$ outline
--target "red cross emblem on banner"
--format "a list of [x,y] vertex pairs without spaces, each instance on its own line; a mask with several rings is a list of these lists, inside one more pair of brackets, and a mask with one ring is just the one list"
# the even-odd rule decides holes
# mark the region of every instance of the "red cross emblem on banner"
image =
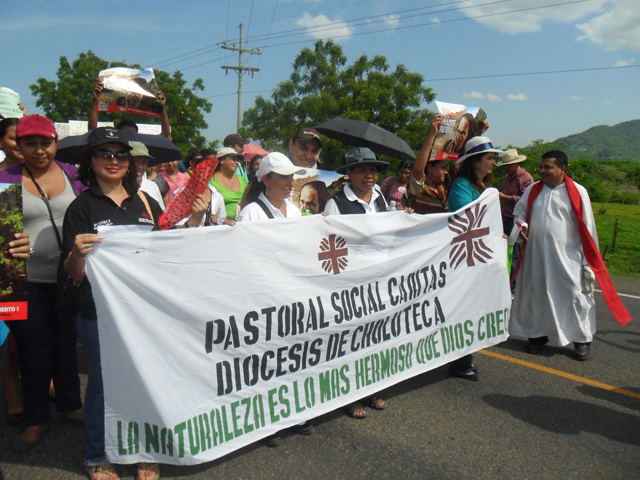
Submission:
[[491,260],[493,251],[485,244],[481,237],[488,235],[490,231],[489,227],[480,228],[487,210],[487,206],[479,204],[474,207],[469,208],[460,214],[456,214],[448,219],[449,225],[449,229],[458,235],[452,239],[451,244],[453,247],[450,253],[450,264],[453,268],[457,268],[465,259],[468,267],[475,267],[475,261],[482,263],[486,263],[489,258]]
[[348,254],[348,248],[345,246],[346,242],[342,237],[338,237],[334,234],[330,234],[328,240],[327,238],[323,238],[320,244],[321,253],[318,253],[318,260],[322,262],[322,268],[328,273],[332,271],[334,274],[338,274],[347,267],[348,260],[346,257]]

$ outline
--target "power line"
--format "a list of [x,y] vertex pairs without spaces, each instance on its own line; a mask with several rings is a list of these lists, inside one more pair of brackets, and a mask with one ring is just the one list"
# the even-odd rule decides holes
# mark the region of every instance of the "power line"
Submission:
[[[571,73],[590,71],[598,71],[640,67],[640,64],[636,65],[603,67],[595,67],[578,69],[556,70],[529,72],[507,73],[503,74],[481,75],[477,76],[459,77],[428,79],[423,80],[423,82],[448,81],[489,78],[504,77],[537,75],[548,74]],[[277,87],[272,89],[244,92],[248,94],[253,93],[263,93],[276,91]],[[237,93],[235,92],[207,97],[207,99],[226,96],[234,95]]]
[[[424,26],[433,26],[445,23],[451,23],[489,17],[498,16],[552,7],[569,5],[572,4],[585,2],[591,0],[575,0],[571,1],[555,4],[514,10],[474,16],[456,19],[446,20],[437,23],[430,22],[376,30],[372,31],[346,34],[344,35],[337,35],[330,37],[333,39],[380,33],[393,30],[402,30],[421,27]],[[316,42],[315,38],[310,40],[304,40],[272,45],[264,48],[270,48],[289,45]]]
[[[361,23],[352,25],[356,26],[368,23],[379,23],[385,19],[370,22],[370,19],[410,12],[428,9],[432,9],[444,6],[453,5],[470,1],[471,0],[458,0],[447,4],[441,4],[433,6],[421,7],[382,14],[369,17],[361,17],[346,21],[337,21],[315,26],[313,31],[309,33],[307,27],[284,30],[275,33],[273,38],[281,38],[287,36],[295,36],[310,33],[319,33],[342,27],[345,22],[357,22],[363,20]],[[164,68],[170,65],[215,51],[224,43],[232,43],[232,40],[224,40],[201,48],[184,53],[159,62],[154,66],[157,68]],[[265,44],[270,37],[273,20],[278,4],[277,0],[267,35],[259,35],[246,39],[253,42],[262,40],[264,38]],[[496,1],[464,8],[472,8],[514,1],[512,0],[496,0]],[[462,8],[454,8],[446,10],[438,10],[431,13],[442,13],[459,10]],[[336,25],[340,25],[337,27],[323,29],[319,27],[330,27]],[[417,15],[406,17],[411,19]],[[228,28],[226,37],[228,37]]]
[[[254,0],[252,0],[250,12],[249,21],[247,27],[247,39],[249,36],[249,32],[251,25],[252,16],[254,4]],[[242,48],[242,45],[239,45],[240,48]],[[248,40],[246,43],[248,44]]]
[[[278,0],[276,0],[275,4],[270,23],[268,29],[266,37],[264,42],[263,49],[265,48],[270,34],[278,4]],[[258,63],[258,67],[260,67],[262,58],[263,58],[261,55]]]
[[[522,12],[562,6],[585,2],[591,0],[573,0],[565,2],[493,13],[441,21],[437,24],[465,21],[480,18],[484,18]],[[333,22],[314,27],[316,29],[309,32],[305,27],[281,31],[275,34],[270,38],[282,38],[292,36],[297,36],[309,33],[315,34],[345,27],[343,21]],[[422,7],[367,17],[361,17],[348,22],[359,22],[347,26],[360,26],[358,25],[386,22],[385,18],[371,22],[372,18],[384,17],[390,15],[435,8],[443,5]],[[402,30],[410,28],[416,28],[424,26],[438,25],[432,22],[381,29],[371,31],[332,36],[333,39],[379,33],[394,30]],[[498,0],[491,2],[470,6],[464,6],[431,12],[411,15],[403,17],[404,19],[433,14],[443,13],[499,4],[514,1],[512,0]],[[315,39],[307,39],[298,41],[272,45],[268,47],[274,47],[315,42]],[[205,51],[174,62],[163,65],[163,67],[209,53]],[[447,6],[468,1],[469,0],[461,0],[447,4]],[[251,38],[254,42],[264,37],[259,35]],[[210,46],[200,49],[214,48],[218,45]],[[196,66],[203,65],[211,62],[205,62]],[[319,28],[324,25],[330,28]],[[265,44],[263,48],[267,48],[265,38]],[[336,26],[336,22],[341,24]],[[192,66],[187,69],[196,67]]]
[[599,67],[576,69],[558,70],[542,71],[532,72],[512,73],[500,74],[484,75],[461,77],[440,78],[434,79],[425,79],[424,82],[448,81],[490,78],[537,75],[564,73],[569,73],[591,71],[597,71],[640,67],[640,63],[639,65],[612,66],[610,67]]
[[[381,23],[388,20],[385,17],[423,10],[428,10],[437,8],[443,6],[448,6],[463,3],[471,0],[458,0],[447,4],[443,4],[432,6],[420,7],[381,14],[356,18],[348,20],[339,20],[317,25],[313,27],[302,27],[276,32],[272,38],[280,38],[288,36],[294,36],[302,34],[308,34],[319,33],[336,29],[343,28],[346,23],[349,26],[359,26],[365,24]],[[464,9],[475,8],[503,3],[507,3],[514,0],[497,0],[483,4],[459,7],[412,15],[408,15],[400,18],[414,18],[419,16],[463,10]],[[250,38],[254,42],[260,40],[263,35]],[[382,18],[372,22],[371,19]],[[582,1],[590,1],[588,0],[579,0]]]

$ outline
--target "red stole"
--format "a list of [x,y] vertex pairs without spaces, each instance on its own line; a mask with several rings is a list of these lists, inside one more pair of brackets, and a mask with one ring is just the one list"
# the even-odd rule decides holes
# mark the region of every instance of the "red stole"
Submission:
[[[583,218],[583,206],[582,199],[574,182],[571,178],[565,175],[565,182],[572,209],[578,223],[579,233],[582,241],[583,251],[587,260],[595,275],[604,297],[606,303],[612,314],[621,325],[625,325],[633,319],[620,299],[613,285],[606,267],[596,244],[588,230]],[[529,223],[533,203],[542,190],[544,183],[541,181],[533,185],[528,198],[527,213],[527,223]],[[513,279],[520,268],[526,244],[523,244],[521,253]]]

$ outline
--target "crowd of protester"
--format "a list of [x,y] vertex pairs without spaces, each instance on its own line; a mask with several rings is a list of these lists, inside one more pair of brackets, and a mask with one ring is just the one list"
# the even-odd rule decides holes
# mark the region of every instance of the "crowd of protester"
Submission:
[[[395,175],[387,177],[378,187],[379,177],[391,167],[367,147],[348,150],[336,172],[345,176],[341,187],[330,196],[323,181],[311,181],[301,188],[298,205],[292,201],[294,177],[318,168],[324,140],[313,128],[300,128],[289,142],[287,153],[243,154],[249,142],[236,133],[227,136],[219,150],[191,148],[184,158],[149,167],[154,159],[142,142],[128,141],[122,130],[138,128],[132,121],[121,121],[117,127],[97,127],[97,114],[91,114],[87,147],[77,160],[78,167],[56,161],[58,135],[51,121],[37,114],[0,121],[0,147],[6,155],[0,166],[0,183],[22,183],[24,207],[24,232],[15,232],[8,254],[27,261],[28,320],[7,323],[10,334],[6,342],[6,326],[0,325],[0,364],[6,356],[3,372],[7,423],[24,425],[22,433],[12,442],[15,452],[25,452],[37,444],[46,432],[50,415],[49,396],[54,393],[56,408],[66,423],[85,425],[85,468],[91,480],[118,479],[116,468],[106,459],[104,443],[104,405],[96,308],[84,269],[86,257],[100,241],[96,224],[157,226],[160,215],[183,190],[196,166],[214,154],[219,161],[206,190],[196,196],[190,215],[181,222],[178,228],[214,227],[238,222],[299,217],[304,213],[329,215],[376,214],[397,209],[418,215],[457,211],[475,200],[494,182],[492,174],[498,156],[507,156],[501,164],[509,172],[500,188],[505,235],[513,228],[514,207],[533,179],[520,165],[526,157],[494,148],[489,138],[482,136],[469,137],[470,125],[466,118],[449,150],[458,147],[460,154],[452,171],[447,171],[447,161],[429,158],[443,116],[433,116],[424,145],[413,162],[400,162]],[[481,376],[470,354],[449,364],[451,375],[476,382]],[[347,415],[361,420],[367,416],[366,407],[382,411],[388,404],[378,394],[348,406]],[[75,350],[78,337],[87,360],[88,382],[83,406]],[[137,464],[137,479],[146,480],[159,478],[158,464]],[[162,117],[162,135],[170,137],[169,120],[165,110]],[[310,424],[297,425],[298,432],[307,435],[314,431]],[[266,440],[268,446],[278,446],[280,439],[277,434]],[[94,98],[103,86],[95,85]]]

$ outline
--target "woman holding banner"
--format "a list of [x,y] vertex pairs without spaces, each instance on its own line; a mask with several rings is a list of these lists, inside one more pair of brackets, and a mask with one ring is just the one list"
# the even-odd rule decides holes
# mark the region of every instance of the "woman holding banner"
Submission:
[[[452,212],[459,210],[480,197],[493,180],[492,172],[496,164],[496,158],[505,155],[507,152],[494,148],[489,138],[485,137],[474,137],[465,144],[464,155],[460,156],[456,162],[457,173],[448,195],[449,206]],[[469,354],[454,361],[449,364],[450,372],[453,376],[472,381],[479,381],[480,377],[478,368],[473,363],[473,356]]]
[[[376,187],[376,183],[380,174],[386,172],[390,166],[388,162],[378,160],[374,152],[367,148],[356,148],[347,152],[344,156],[344,165],[336,169],[336,173],[345,174],[349,180],[347,184],[330,199],[325,208],[325,212],[333,215],[356,214],[375,214],[387,211],[387,205],[383,195]],[[384,410],[387,405],[384,399],[375,394],[362,401],[354,403],[347,407],[347,415],[355,419],[364,419],[368,415],[364,404],[376,410]],[[407,214],[412,211],[406,209]]]
[[[93,250],[95,243],[100,243],[101,239],[96,230],[96,225],[146,225],[153,228],[163,211],[151,197],[139,190],[135,166],[130,154],[131,148],[122,132],[113,128],[107,127],[94,129],[88,139],[88,148],[80,159],[79,179],[89,188],[70,205],[65,217],[63,251],[64,269],[76,288],[72,299],[76,300],[76,326],[86,354],[88,369],[88,382],[85,399],[85,467],[87,475],[93,480],[119,480],[114,466],[106,459],[105,449],[104,399],[100,350],[96,310],[89,282],[85,276],[85,259]],[[159,478],[159,468],[157,464],[137,464],[137,480],[150,480]]]
[[303,175],[307,173],[306,169],[294,165],[284,154],[273,152],[263,158],[255,177],[247,189],[245,199],[246,205],[239,214],[238,221],[246,221],[263,220],[277,218],[287,218],[298,217],[302,215],[298,207],[289,200],[293,186],[293,174]]
[[[246,205],[239,214],[237,222],[273,219],[302,217],[302,213],[295,204],[289,200],[293,187],[293,174],[307,175],[307,169],[295,166],[284,154],[274,152],[265,156],[262,160],[255,176],[247,188],[245,198]],[[306,422],[296,426],[296,431],[303,435],[311,435],[314,430],[313,426]],[[276,447],[280,445],[281,436],[277,433],[265,439],[265,444],[269,447]]]

